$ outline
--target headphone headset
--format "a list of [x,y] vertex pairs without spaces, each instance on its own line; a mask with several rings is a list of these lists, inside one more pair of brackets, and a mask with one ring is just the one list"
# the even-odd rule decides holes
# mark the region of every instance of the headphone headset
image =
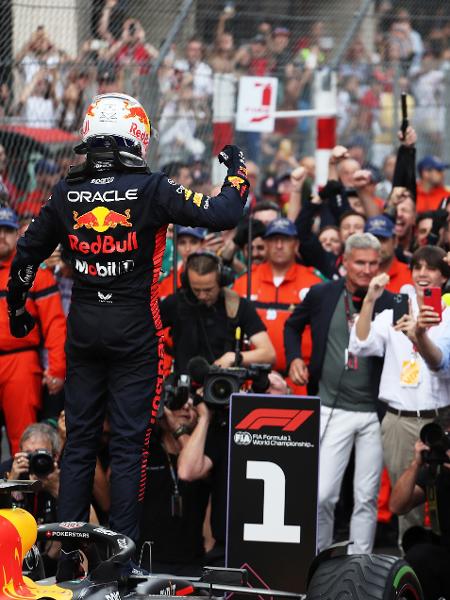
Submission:
[[190,290],[190,287],[188,275],[189,264],[194,257],[203,256],[209,257],[215,261],[218,278],[219,287],[227,287],[233,283],[235,279],[233,268],[223,265],[222,259],[212,251],[208,250],[201,250],[193,252],[189,255],[186,261],[185,267],[180,277],[181,285],[181,289]]

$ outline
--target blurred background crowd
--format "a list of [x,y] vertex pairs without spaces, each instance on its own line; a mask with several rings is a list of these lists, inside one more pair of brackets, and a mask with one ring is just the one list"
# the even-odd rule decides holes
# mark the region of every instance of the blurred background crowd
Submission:
[[[445,127],[450,118],[446,100],[450,88],[449,63],[450,14],[445,4],[413,0],[397,3],[386,1],[357,2],[341,11],[336,2],[277,4],[265,1],[267,19],[254,9],[237,3],[186,2],[182,11],[140,6],[138,1],[97,0],[83,13],[84,4],[75,2],[67,12],[55,2],[46,11],[31,3],[33,18],[13,2],[4,12],[4,35],[0,42],[0,119],[6,130],[0,133],[0,141],[8,152],[0,166],[8,193],[16,200],[33,202],[25,194],[43,187],[40,175],[63,174],[69,165],[71,144],[78,133],[87,104],[94,94],[117,90],[139,97],[155,125],[151,164],[162,168],[174,160],[196,164],[199,178],[210,183],[210,154],[215,145],[212,119],[215,82],[227,76],[238,82],[240,75],[273,76],[279,79],[277,110],[289,110],[315,108],[314,84],[317,73],[330,66],[337,74],[338,138],[361,163],[374,166],[374,176],[380,181],[389,170],[400,118],[399,107],[400,92],[407,92],[410,118],[418,133],[418,158],[447,153]],[[264,194],[264,184],[270,176],[278,177],[298,165],[300,158],[314,154],[316,129],[313,118],[285,118],[276,120],[274,133],[236,133],[235,140],[245,147],[247,157],[257,163],[259,171],[255,193]],[[47,155],[52,164],[36,166],[36,162]]]

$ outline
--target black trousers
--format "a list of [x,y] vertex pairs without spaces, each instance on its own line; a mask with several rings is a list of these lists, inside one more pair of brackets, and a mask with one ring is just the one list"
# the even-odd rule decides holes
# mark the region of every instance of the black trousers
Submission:
[[97,453],[105,415],[108,414],[110,423],[111,494],[110,527],[137,541],[139,537],[139,523],[144,495],[150,433],[157,414],[163,375],[163,339],[160,333],[155,333],[154,317],[151,313],[149,305],[94,305],[78,303],[72,305],[69,316],[66,348],[67,370],[65,393],[65,412],[67,436],[62,462],[58,508],[58,518],[62,521],[88,521]]

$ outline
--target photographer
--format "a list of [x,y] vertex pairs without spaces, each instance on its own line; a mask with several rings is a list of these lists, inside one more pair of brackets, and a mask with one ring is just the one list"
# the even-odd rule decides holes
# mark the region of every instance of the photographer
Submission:
[[[179,430],[182,449],[179,455],[177,465],[179,479],[185,482],[192,482],[208,478],[211,492],[211,529],[215,544],[204,558],[203,565],[224,566],[226,527],[227,481],[228,471],[228,407],[226,403],[212,402],[210,395],[211,388],[204,385],[204,402],[200,402],[197,406],[198,419],[197,424],[191,435],[186,432]],[[276,394],[285,394],[290,392],[282,378],[273,372],[267,375],[262,369],[253,381],[255,391]]]
[[[12,492],[12,507],[22,508],[30,512],[39,524],[57,522],[57,502],[59,493],[60,475],[59,460],[61,449],[61,439],[56,429],[45,423],[33,423],[25,429],[19,442],[19,451],[15,453],[14,457],[0,464],[0,476],[10,481],[15,480],[39,480],[42,486],[40,491],[36,493],[30,493]],[[47,542],[40,545],[46,576],[53,576],[56,571],[56,562],[59,555],[60,542]]]
[[407,550],[405,558],[415,570],[427,600],[436,600],[441,597],[450,598],[450,592],[450,506],[450,410],[448,407],[432,426],[426,425],[420,432],[421,439],[416,441],[414,459],[393,488],[390,501],[390,509],[396,514],[402,515],[428,500],[432,532],[415,528],[414,541],[410,535],[410,546]]
[[[188,258],[182,278],[182,286],[179,291],[163,300],[160,305],[162,323],[164,327],[170,327],[174,343],[175,361],[175,372],[180,373],[186,372],[187,364],[191,358],[200,356],[223,368],[234,366],[247,366],[253,363],[273,363],[275,359],[275,351],[262,322],[255,309],[251,303],[226,287],[232,283],[233,277],[229,270],[223,266],[220,258],[207,250],[191,254]],[[242,339],[236,339],[237,328],[249,339],[252,349],[239,352]]]
[[177,462],[183,446],[189,439],[191,432],[196,430],[197,422],[197,413],[190,398],[185,402],[181,395],[171,393],[167,385],[163,394],[165,406],[161,414],[150,442],[150,454],[143,515],[141,526],[141,546],[148,540],[152,542],[151,551],[153,572],[170,573],[174,575],[200,575],[204,553],[203,534],[202,530],[209,496],[209,486],[206,481],[189,482],[180,480],[177,473]]
[[40,524],[56,521],[56,504],[59,491],[59,471],[58,461],[61,449],[60,437],[55,429],[46,423],[34,423],[25,430],[20,440],[18,452],[10,459],[0,464],[0,472],[8,481],[22,479],[39,480],[42,485],[42,489],[37,495],[29,494],[17,496],[14,503],[29,510]]

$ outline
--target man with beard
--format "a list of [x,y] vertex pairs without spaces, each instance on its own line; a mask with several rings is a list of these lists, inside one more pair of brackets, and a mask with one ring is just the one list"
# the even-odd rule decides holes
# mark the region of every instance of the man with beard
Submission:
[[411,251],[414,239],[414,230],[416,219],[416,208],[415,203],[410,191],[403,187],[395,187],[392,192],[388,201],[388,209],[395,209],[395,226],[394,230],[397,240],[397,249],[396,253],[399,258],[403,257],[408,259],[413,255]]
[[[334,511],[343,478],[353,447],[355,451],[354,505],[350,526],[350,538],[354,543],[349,548],[349,553],[371,553],[374,540],[377,515],[377,496],[382,466],[382,452],[379,422],[376,409],[378,386],[382,363],[376,358],[358,359],[348,351],[349,333],[363,293],[379,270],[380,256],[380,243],[372,234],[366,233],[351,235],[346,241],[343,262],[346,272],[346,278],[313,286],[285,324],[284,339],[289,375],[296,384],[307,384],[309,393],[321,397],[321,427],[318,532],[318,545],[320,551],[330,546],[333,540]],[[307,325],[311,325],[312,345],[311,361],[308,368],[302,357],[299,343]],[[392,295],[385,291],[377,301],[375,313],[392,306]]]
[[251,258],[252,268],[260,264],[266,260],[266,246],[263,237],[266,230],[266,225],[258,219],[252,217],[245,219],[239,223],[233,240],[236,247],[241,250],[247,264],[249,251],[248,243],[249,231],[249,225],[251,225]]

